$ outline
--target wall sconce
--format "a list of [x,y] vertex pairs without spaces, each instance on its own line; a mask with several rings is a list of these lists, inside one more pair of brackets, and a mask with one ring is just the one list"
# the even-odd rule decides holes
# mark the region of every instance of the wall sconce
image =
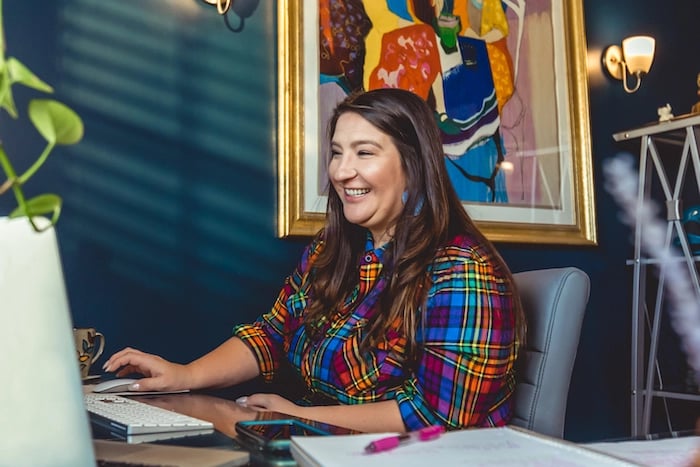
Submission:
[[211,5],[215,5],[217,7],[218,13],[222,15],[226,14],[229,9],[231,5],[231,0],[203,0],[203,2]]
[[[246,17],[250,17],[257,7],[259,0],[236,0],[234,4],[234,0],[200,0],[204,3],[209,5],[216,6],[218,13],[223,16],[226,25],[232,32],[239,32],[243,30]],[[235,27],[231,25],[228,15],[231,10],[239,16],[239,24]]]
[[[632,93],[638,90],[641,84],[642,77],[647,74],[650,68],[654,57],[655,47],[655,38],[648,36],[632,36],[625,38],[622,42],[622,48],[616,45],[612,45],[605,49],[603,58],[604,66],[610,75],[615,79],[622,80],[624,89],[628,93]],[[636,83],[634,87],[630,89],[627,83],[627,78],[628,74],[636,77]]]

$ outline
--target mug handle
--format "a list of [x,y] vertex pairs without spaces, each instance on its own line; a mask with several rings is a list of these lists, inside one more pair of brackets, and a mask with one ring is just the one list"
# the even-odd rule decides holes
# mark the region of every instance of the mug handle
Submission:
[[90,363],[93,364],[102,354],[104,349],[105,343],[105,338],[103,334],[99,332],[95,331],[95,339],[96,341],[99,336],[99,345],[98,350],[97,350],[92,358]]

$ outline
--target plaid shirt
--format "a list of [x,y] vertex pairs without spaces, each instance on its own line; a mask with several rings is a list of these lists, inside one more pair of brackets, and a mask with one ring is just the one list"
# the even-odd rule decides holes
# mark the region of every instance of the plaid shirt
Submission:
[[512,295],[506,280],[485,251],[467,237],[459,236],[439,250],[429,270],[432,280],[426,303],[422,310],[422,325],[416,337],[420,350],[416,364],[409,370],[405,353],[406,341],[399,328],[393,326],[387,331],[385,342],[363,353],[359,350],[363,331],[373,314],[378,312],[379,297],[386,287],[386,280],[381,274],[383,249],[369,249],[360,261],[358,285],[346,300],[344,308],[327,319],[325,333],[319,341],[311,341],[301,320],[309,299],[309,271],[323,244],[315,243],[307,247],[297,268],[287,279],[271,311],[253,323],[236,326],[233,332],[252,349],[259,361],[261,373],[266,380],[272,380],[283,359],[287,359],[305,382],[311,401],[315,398],[342,404],[355,404],[392,399],[397,400],[406,429],[413,430],[436,423],[451,428],[498,426],[506,424],[512,416],[511,397],[515,388],[514,365],[517,355]]

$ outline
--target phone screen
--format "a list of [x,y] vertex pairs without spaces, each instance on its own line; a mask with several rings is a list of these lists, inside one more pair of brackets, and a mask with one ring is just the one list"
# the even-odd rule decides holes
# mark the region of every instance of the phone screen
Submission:
[[241,421],[236,423],[236,431],[241,441],[247,444],[251,444],[258,449],[269,450],[288,450],[291,436],[313,436],[337,434],[348,434],[354,431],[323,423],[311,421],[303,421],[295,419],[277,419],[275,420],[265,420]]
[[253,430],[262,436],[267,439],[288,439],[293,435],[322,435],[329,434],[325,431],[320,429],[299,421],[290,419],[291,420],[263,421],[258,421],[244,424],[248,429]]

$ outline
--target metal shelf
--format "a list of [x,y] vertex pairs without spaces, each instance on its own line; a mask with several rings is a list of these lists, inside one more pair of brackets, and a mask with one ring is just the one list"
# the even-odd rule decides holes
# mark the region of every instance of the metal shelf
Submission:
[[[682,225],[682,194],[689,164],[694,168],[695,186],[700,197],[700,158],[698,152],[698,143],[700,132],[700,113],[675,117],[670,121],[653,123],[614,134],[615,142],[641,138],[639,166],[639,188],[637,202],[637,207],[652,199],[652,185],[657,182],[663,193],[666,208],[667,227],[665,241],[668,248],[675,237],[679,241],[682,254],[672,260],[687,263],[688,272],[696,294],[700,301],[700,281],[695,263],[700,261],[700,256],[694,255],[690,247]],[[648,306],[647,270],[660,264],[659,260],[643,257],[641,245],[644,233],[638,220],[634,230],[634,257],[625,263],[633,268],[632,336],[631,347],[631,433],[632,437],[649,435],[651,411],[654,398],[677,399],[700,402],[700,394],[654,389],[663,388],[662,373],[657,356],[664,299],[664,274],[658,275],[658,286],[652,302]],[[668,149],[663,160],[657,148],[658,144],[668,144]],[[673,169],[676,176],[672,186],[667,174],[668,169]],[[678,154],[677,160],[671,153]]]
[[[656,265],[660,264],[660,260],[656,258],[643,258],[645,257],[637,259],[629,259],[626,261],[626,265],[633,265],[636,263],[640,263],[646,265]],[[680,256],[669,259],[669,261],[682,262],[687,261],[687,258],[684,256]],[[692,256],[691,259],[694,262],[700,262],[700,256]]]
[[[649,393],[655,397],[661,397],[673,399],[679,399],[693,401],[700,401],[700,394],[697,394],[685,392],[668,391],[658,390],[654,390]],[[643,396],[647,394],[647,391],[642,391]]]

